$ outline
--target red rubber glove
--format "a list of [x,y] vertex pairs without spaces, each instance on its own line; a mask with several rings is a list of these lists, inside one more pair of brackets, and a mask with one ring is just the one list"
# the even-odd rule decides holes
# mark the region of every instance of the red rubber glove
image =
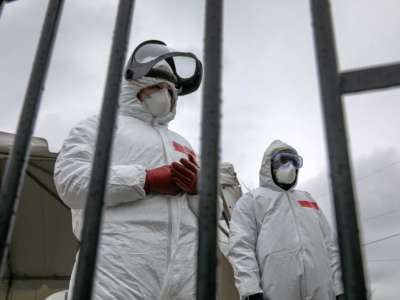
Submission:
[[179,187],[173,182],[172,177],[172,169],[170,165],[166,165],[161,167],[153,169],[146,170],[146,177],[144,189],[147,193],[157,193],[169,195],[177,195],[180,191]]
[[189,160],[184,158],[180,160],[180,163],[176,162],[172,163],[172,180],[180,189],[189,194],[197,194],[197,190],[198,172],[199,168],[197,163],[195,159],[192,155],[189,155]]

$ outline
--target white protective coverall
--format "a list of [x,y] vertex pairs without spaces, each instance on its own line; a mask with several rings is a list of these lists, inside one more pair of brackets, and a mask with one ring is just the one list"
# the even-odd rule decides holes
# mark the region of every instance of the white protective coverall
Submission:
[[[102,229],[97,261],[96,278],[94,286],[93,300],[175,299],[180,300],[195,299],[195,267],[197,247],[197,220],[188,202],[196,202],[198,197],[185,194],[170,196],[159,194],[146,194],[144,190],[146,170],[169,164],[194,153],[189,143],[180,135],[168,129],[168,123],[175,117],[175,105],[168,115],[161,118],[154,118],[136,96],[142,88],[166,81],[145,77],[135,82],[122,81],[120,100],[120,107],[114,140],[112,158],[109,174]],[[55,165],[55,184],[62,199],[71,209],[74,235],[79,239],[83,224],[83,211],[87,195],[99,117],[91,117],[74,127],[65,141]],[[70,284],[69,300],[72,296],[72,284]],[[70,282],[73,283],[75,271]]]
[[274,141],[265,152],[260,172],[260,187],[246,194],[239,199],[235,207],[231,222],[229,259],[233,265],[236,285],[242,297],[263,292],[266,300],[334,300],[335,296],[343,293],[341,281],[340,259],[337,246],[333,239],[329,224],[315,201],[309,193],[292,189],[284,190],[276,185],[272,177],[271,164],[271,155],[276,151],[288,149],[295,151],[292,147],[279,141]]

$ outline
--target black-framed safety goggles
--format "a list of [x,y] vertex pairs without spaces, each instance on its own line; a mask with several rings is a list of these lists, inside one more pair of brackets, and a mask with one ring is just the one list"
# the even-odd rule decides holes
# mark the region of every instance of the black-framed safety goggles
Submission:
[[[178,91],[178,95],[185,95],[194,92],[200,86],[202,78],[202,64],[193,53],[176,51],[169,48],[167,46],[164,42],[156,40],[148,40],[137,46],[130,58],[126,67],[125,76],[126,80],[136,80],[145,76],[165,79],[175,84]],[[173,73],[172,74],[162,69],[158,69],[155,65],[164,60],[167,62]]]
[[297,154],[293,153],[281,152],[279,152],[272,156],[272,158],[271,163],[273,168],[276,169],[285,164],[288,162],[292,162],[295,168],[299,169],[302,167],[303,163],[303,158]]

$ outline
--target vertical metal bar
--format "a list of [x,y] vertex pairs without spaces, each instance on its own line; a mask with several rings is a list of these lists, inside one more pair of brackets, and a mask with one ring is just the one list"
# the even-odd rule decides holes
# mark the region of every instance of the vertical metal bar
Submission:
[[118,101],[123,70],[129,38],[134,4],[134,0],[120,0],[115,24],[111,54],[109,62],[106,84],[101,112],[92,171],[84,217],[84,224],[82,234],[82,243],[80,251],[73,294],[73,300],[86,300],[91,299],[99,238],[104,200],[106,189],[108,170],[111,156],[114,131],[118,108]]
[[6,166],[5,174],[2,181],[0,197],[0,251],[1,265],[3,266],[11,237],[12,233],[15,216],[18,206],[19,191],[22,186],[24,172],[26,167],[26,163],[30,148],[30,143],[40,105],[42,93],[50,61],[54,43],[63,6],[64,0],[50,0],[40,38],[24,102],[13,147]]
[[1,16],[3,8],[5,1],[6,0],[0,0],[0,16]]
[[208,300],[215,299],[216,295],[216,272],[217,258],[216,254],[217,246],[217,213],[219,154],[220,130],[221,85],[222,55],[223,13],[223,0],[207,0],[206,5],[205,44],[205,74],[203,94],[202,119],[201,158],[200,199],[199,234],[197,269],[197,299]]
[[330,5],[328,0],[311,0],[315,44],[318,63],[321,96],[330,165],[330,174],[334,201],[343,275],[343,279],[346,298],[352,300],[366,300],[366,292],[357,216],[355,203],[347,144],[346,132],[341,95],[333,28],[331,17]]
[[3,8],[5,4],[5,2],[11,2],[16,0],[0,0],[0,16],[1,16]]

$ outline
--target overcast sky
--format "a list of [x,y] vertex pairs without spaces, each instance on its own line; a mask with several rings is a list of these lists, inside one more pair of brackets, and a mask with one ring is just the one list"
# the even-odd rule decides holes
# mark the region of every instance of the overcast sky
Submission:
[[[222,160],[233,162],[241,180],[250,188],[258,185],[258,171],[263,152],[272,140],[278,138],[294,146],[304,158],[305,164],[300,173],[300,187],[312,193],[331,220],[333,216],[329,196],[326,153],[312,36],[309,1],[304,0],[264,1],[227,0],[225,5],[222,142]],[[66,2],[35,133],[47,139],[52,151],[58,151],[69,130],[80,120],[99,111],[103,92],[117,1],[104,0],[90,1],[71,0]],[[399,220],[400,208],[397,190],[400,176],[400,138],[398,132],[400,125],[400,88],[358,95],[344,98],[347,125],[362,224],[364,243],[400,232]],[[344,70],[359,67],[400,61],[400,3],[396,0],[332,0],[340,68]],[[14,132],[26,87],[47,3],[43,0],[24,0],[7,4],[0,19],[0,100],[2,105],[0,123],[0,131]],[[130,51],[141,41],[154,38],[163,40],[173,47],[192,51],[202,58],[203,40],[204,0],[147,0],[136,2],[130,45]],[[365,246],[373,299],[382,300],[398,299],[400,274],[400,237]],[[176,118],[170,126],[189,140],[195,149],[199,150],[201,102],[201,89],[195,93],[180,99]]]

